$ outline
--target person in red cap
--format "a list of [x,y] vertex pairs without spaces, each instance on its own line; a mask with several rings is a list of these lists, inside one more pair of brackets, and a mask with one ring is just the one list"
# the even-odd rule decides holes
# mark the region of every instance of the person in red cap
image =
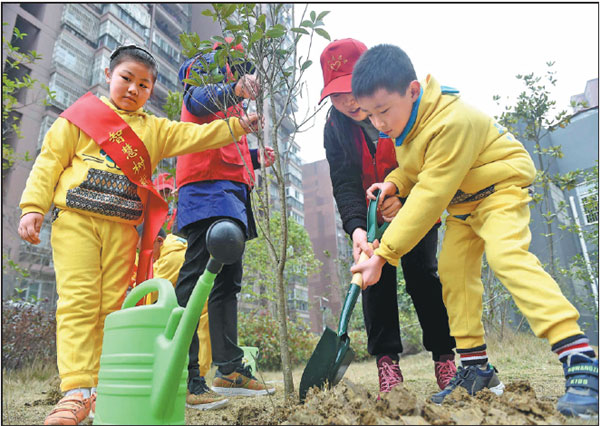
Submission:
[[[323,50],[320,59],[324,81],[320,102],[329,97],[332,104],[328,114],[324,130],[324,145],[329,166],[333,191],[345,230],[351,237],[353,244],[353,256],[356,263],[364,250],[370,257],[374,253],[367,243],[367,213],[366,190],[371,184],[381,181],[389,172],[397,167],[393,142],[388,138],[383,138],[370,122],[353,97],[351,87],[352,72],[355,64],[367,47],[358,40],[348,38],[334,41]],[[411,296],[422,330],[424,347],[432,353],[436,379],[440,389],[444,389],[456,372],[454,357],[455,340],[450,334],[446,308],[442,300],[441,284],[438,276],[436,255],[439,220],[414,249],[401,258],[407,293]],[[400,334],[397,295],[397,282],[396,267],[387,264],[383,269],[381,277],[377,284],[362,290],[364,320],[368,339],[368,352],[376,357],[379,376],[380,392],[387,392],[404,380],[398,364],[403,348]],[[397,197],[389,197],[382,205],[381,213],[384,220],[390,221],[400,209],[403,200]]]
[[[176,179],[178,191],[178,226],[188,240],[188,248],[176,285],[176,292],[179,304],[185,307],[200,275],[204,272],[209,256],[206,244],[206,233],[213,223],[222,218],[229,218],[235,221],[244,229],[247,240],[256,237],[256,227],[252,212],[250,196],[255,180],[254,169],[270,166],[274,159],[273,149],[266,146],[264,151],[249,148],[246,138],[242,137],[229,149],[219,149],[208,151],[203,155],[185,155],[177,158]],[[235,263],[224,266],[216,278],[208,300],[209,328],[213,362],[217,367],[211,390],[198,369],[198,340],[194,334],[189,352],[187,405],[192,408],[201,409],[216,408],[223,398],[215,393],[230,395],[262,395],[275,392],[275,388],[268,388],[254,377],[249,367],[242,364],[243,351],[237,344],[237,294],[241,291],[242,273],[242,259]],[[227,63],[220,71],[226,78],[221,83],[202,86],[194,86],[183,82],[193,71],[201,75],[205,74],[204,65],[214,63],[215,51],[186,60],[180,67],[179,78],[183,85],[183,100],[181,121],[205,123],[227,116],[241,116],[245,114],[242,101],[255,99],[260,90],[252,64],[248,62],[231,66]],[[215,43],[214,50],[221,48],[221,43]],[[234,49],[243,51],[242,46],[237,44]],[[232,39],[227,37],[226,42],[232,44]]]

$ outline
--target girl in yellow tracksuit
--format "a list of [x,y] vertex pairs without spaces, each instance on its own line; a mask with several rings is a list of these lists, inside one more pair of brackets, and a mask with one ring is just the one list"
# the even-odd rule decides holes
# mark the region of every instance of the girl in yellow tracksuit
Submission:
[[[143,221],[143,201],[145,197],[98,144],[80,129],[60,116],[46,134],[41,151],[34,164],[20,202],[22,213],[18,234],[32,244],[39,244],[39,233],[44,216],[54,204],[51,240],[58,296],[57,309],[57,359],[62,391],[68,393],[46,419],[46,424],[77,424],[86,418],[94,401],[92,390],[97,385],[104,321],[107,315],[119,308],[124,298],[134,264],[137,239],[136,226]],[[105,72],[110,91],[110,99],[102,97],[101,101],[127,123],[143,143],[149,155],[153,171],[161,159],[224,146],[252,130],[258,116],[252,115],[245,119],[230,118],[228,123],[221,120],[205,125],[177,122],[147,114],[142,108],[150,95],[157,75],[156,62],[150,53],[136,46],[123,46],[111,54],[110,66]],[[91,110],[89,120],[97,119]]]
[[481,269],[484,250],[490,267],[511,294],[536,336],[546,338],[562,362],[567,380],[567,393],[559,400],[558,409],[568,415],[598,414],[598,359],[578,324],[579,313],[564,296],[556,282],[543,269],[538,259],[528,251],[531,238],[528,188],[533,182],[536,170],[530,156],[521,143],[488,116],[462,102],[456,90],[441,86],[429,75],[421,86],[407,54],[395,45],[379,45],[364,53],[353,70],[352,89],[358,103],[378,129],[395,139],[397,168],[386,176],[385,183],[374,184],[367,192],[374,199],[373,189],[381,189],[380,199],[395,194],[408,198],[389,226],[373,256],[365,262],[352,268],[353,273],[362,272],[365,287],[376,283],[385,261],[397,266],[399,258],[412,249],[433,225],[444,210],[448,211],[447,227],[439,260],[439,272],[452,335],[455,339],[462,366],[445,390],[431,397],[434,402],[441,403],[447,394],[460,385],[472,394],[484,387],[500,395],[503,386],[488,363],[482,320],[482,294]]

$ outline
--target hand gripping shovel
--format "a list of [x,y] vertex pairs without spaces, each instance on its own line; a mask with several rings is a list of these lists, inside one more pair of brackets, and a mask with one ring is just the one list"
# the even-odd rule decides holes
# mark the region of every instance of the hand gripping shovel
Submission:
[[[354,358],[354,352],[350,347],[350,339],[347,332],[347,328],[349,320],[362,287],[362,275],[358,273],[353,275],[349,288],[342,307],[337,334],[327,326],[306,366],[301,379],[299,391],[300,401],[303,402],[309,389],[314,386],[321,388],[327,383],[330,388],[339,383],[348,367]],[[387,222],[379,228],[377,224],[376,212],[379,195],[378,193],[376,202],[371,201],[368,208],[367,227],[367,240],[371,245],[375,239],[380,239],[388,224]],[[368,255],[363,251],[358,263],[368,259]]]

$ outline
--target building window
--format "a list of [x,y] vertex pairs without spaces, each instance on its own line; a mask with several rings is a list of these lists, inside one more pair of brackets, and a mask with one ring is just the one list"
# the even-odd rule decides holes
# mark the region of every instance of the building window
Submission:
[[42,120],[40,127],[40,132],[39,134],[37,147],[38,153],[41,149],[41,147],[43,143],[43,141],[47,132],[55,121],[55,118],[50,116],[46,115]]
[[51,90],[55,91],[55,97],[49,101],[57,107],[64,110],[85,94],[85,89],[79,87],[73,84],[73,81],[57,73],[53,73],[50,79],[49,86]]
[[40,20],[42,20],[45,7],[45,4],[41,3],[20,3],[20,7],[24,10],[28,12],[35,17]]
[[[6,61],[4,70],[8,79],[17,82],[23,82],[26,75],[29,76],[31,75],[31,69],[21,63],[17,66],[11,66],[8,60]],[[13,92],[12,94],[17,100],[20,104],[25,104],[26,99],[26,95],[27,89],[21,88]]]
[[576,187],[580,208],[584,216],[585,225],[589,225],[598,223],[598,196],[597,187],[591,184],[581,184]]
[[58,69],[71,73],[79,78],[82,83],[86,86],[90,85],[91,75],[91,68],[93,60],[93,52],[86,47],[81,46],[80,41],[65,31],[59,37],[56,42],[53,55],[53,65]]
[[94,42],[97,36],[98,32],[99,19],[86,9],[84,6],[76,4],[66,4],[63,11],[62,22],[68,25],[88,40]]
[[37,46],[37,41],[40,29],[38,28],[28,21],[20,16],[17,16],[15,26],[22,33],[28,34],[22,38],[18,38],[13,34],[11,41],[11,45],[15,47],[19,47],[20,52],[26,52],[31,50],[35,50]]

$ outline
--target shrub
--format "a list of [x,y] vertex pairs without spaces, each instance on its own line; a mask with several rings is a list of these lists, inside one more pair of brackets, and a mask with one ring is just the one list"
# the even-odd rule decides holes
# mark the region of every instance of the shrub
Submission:
[[31,364],[35,361],[56,364],[56,324],[54,311],[47,311],[41,308],[40,303],[18,302],[10,300],[2,302],[2,367],[8,369],[17,369]]
[[[243,346],[253,346],[259,348],[258,364],[262,370],[277,370],[281,369],[281,363],[278,328],[279,324],[274,316],[260,313],[252,312],[251,313],[239,312],[238,325],[239,344]],[[304,323],[294,322],[289,321],[288,324],[288,329],[290,353],[292,366],[299,366],[305,364],[312,354],[318,340],[308,329]]]
[[367,346],[368,341],[366,331],[364,329],[351,331],[348,334],[350,338],[350,345],[355,353],[354,362],[363,361],[371,359],[373,357],[368,353]]

